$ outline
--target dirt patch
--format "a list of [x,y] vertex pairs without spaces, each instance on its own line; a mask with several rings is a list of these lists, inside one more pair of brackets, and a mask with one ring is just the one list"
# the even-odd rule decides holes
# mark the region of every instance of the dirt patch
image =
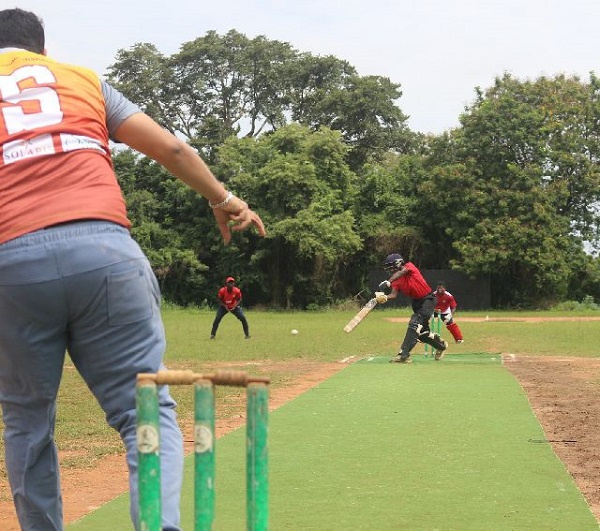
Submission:
[[[544,430],[547,440],[570,473],[600,523],[600,359],[519,356],[505,355],[504,362],[506,367],[518,380],[527,394],[532,407]],[[127,474],[123,455],[104,459],[95,468],[87,470],[68,469],[62,472],[65,521],[71,523],[127,490]],[[270,395],[270,409],[274,410],[333,375],[344,367],[344,363],[323,363],[301,360],[287,362],[255,364],[263,374],[285,374],[290,381],[280,388],[272,388]],[[221,419],[217,409],[217,437],[222,436],[245,423],[245,404],[241,399],[238,410]],[[0,503],[0,528],[4,531],[20,531],[11,503]],[[192,425],[183,425],[186,451],[191,451]],[[0,483],[0,489],[7,489],[8,485]]]
[[546,438],[575,481],[600,524],[600,359],[523,356],[508,355],[503,357],[504,366],[517,378],[527,395],[532,408],[544,430]]

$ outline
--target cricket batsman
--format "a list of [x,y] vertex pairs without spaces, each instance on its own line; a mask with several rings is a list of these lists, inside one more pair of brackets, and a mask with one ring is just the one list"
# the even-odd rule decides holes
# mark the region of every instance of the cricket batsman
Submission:
[[[438,334],[430,331],[429,322],[434,310],[436,300],[432,290],[417,267],[412,262],[405,262],[401,254],[393,253],[386,257],[383,267],[391,275],[389,279],[379,284],[380,291],[374,293],[378,303],[382,304],[397,297],[400,292],[411,299],[413,313],[410,319],[406,333],[397,355],[390,360],[390,362],[405,363],[411,363],[411,352],[418,341],[431,345],[435,350],[435,360],[439,360],[443,357],[447,344]],[[383,291],[392,290],[387,296]]]

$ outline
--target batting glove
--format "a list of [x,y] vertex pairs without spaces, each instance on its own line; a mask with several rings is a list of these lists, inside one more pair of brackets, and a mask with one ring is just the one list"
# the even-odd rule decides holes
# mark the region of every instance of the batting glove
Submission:
[[378,287],[380,291],[390,290],[391,288],[391,283],[387,280],[385,280],[380,283]]
[[387,302],[388,301],[388,297],[382,292],[376,292],[374,293],[377,303],[382,304]]

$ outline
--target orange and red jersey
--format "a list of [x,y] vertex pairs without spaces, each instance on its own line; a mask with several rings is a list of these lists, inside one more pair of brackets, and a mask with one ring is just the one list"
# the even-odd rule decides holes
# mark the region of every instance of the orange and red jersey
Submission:
[[457,305],[456,301],[453,295],[449,292],[445,291],[441,294],[436,291],[433,293],[436,297],[436,301],[435,310],[443,314],[445,313],[452,312],[456,309]]
[[50,225],[81,219],[98,219],[111,221],[129,228],[124,200],[113,170],[110,154],[105,105],[100,79],[93,71],[82,67],[63,64],[42,55],[22,50],[10,49],[0,54],[0,243]]
[[432,290],[416,266],[410,262],[406,262],[403,267],[408,271],[406,273],[397,279],[391,282],[391,286],[399,292],[412,299],[421,299],[427,295],[431,294]]
[[220,289],[217,296],[223,303],[228,310],[231,310],[236,307],[239,302],[242,298],[242,294],[240,289],[234,286],[231,288],[231,292],[226,286]]

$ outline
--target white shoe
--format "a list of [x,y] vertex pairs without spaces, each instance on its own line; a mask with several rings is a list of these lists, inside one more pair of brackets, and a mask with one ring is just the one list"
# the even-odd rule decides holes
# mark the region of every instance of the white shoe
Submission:
[[456,340],[457,345],[458,344],[460,344],[464,343],[464,339],[458,339],[460,340]]

